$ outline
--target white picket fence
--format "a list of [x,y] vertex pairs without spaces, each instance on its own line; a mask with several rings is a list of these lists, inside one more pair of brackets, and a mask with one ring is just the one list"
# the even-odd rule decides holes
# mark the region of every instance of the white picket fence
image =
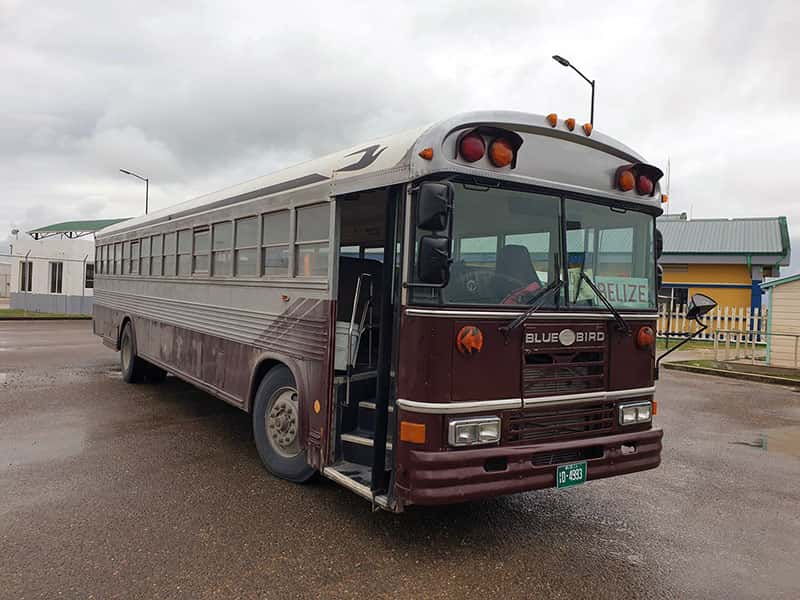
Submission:
[[[737,341],[746,342],[765,343],[767,324],[767,308],[756,308],[752,315],[750,307],[718,306],[699,320],[710,327],[694,339],[700,340]],[[692,334],[700,329],[695,320],[686,318],[686,305],[674,305],[670,313],[668,305],[663,305],[659,307],[658,328],[658,336],[682,338]]]

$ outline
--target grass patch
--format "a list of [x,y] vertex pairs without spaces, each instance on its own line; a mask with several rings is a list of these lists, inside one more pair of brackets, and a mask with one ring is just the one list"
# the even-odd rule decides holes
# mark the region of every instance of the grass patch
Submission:
[[711,360],[689,360],[678,363],[685,365],[703,368],[707,368],[735,373],[755,375],[760,375],[790,379],[800,382],[800,369],[795,369],[775,367],[769,367],[763,364],[758,365],[730,362],[723,362]]
[[[713,349],[713,341],[697,340],[692,340],[682,346],[681,350]],[[664,350],[668,349],[667,347],[665,338],[658,338],[656,346],[658,350]],[[669,348],[673,348],[681,342],[685,338],[671,337],[669,341]]]
[[20,309],[0,309],[0,320],[29,319],[41,319],[45,320],[62,319],[85,319],[92,317],[89,315],[64,314],[58,313],[47,313],[27,311]]

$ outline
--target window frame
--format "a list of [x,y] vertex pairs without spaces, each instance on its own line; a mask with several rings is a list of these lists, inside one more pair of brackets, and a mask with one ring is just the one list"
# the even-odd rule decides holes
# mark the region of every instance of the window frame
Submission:
[[20,263],[20,282],[19,280],[20,293],[28,293],[32,292],[32,283],[33,261],[28,261],[22,260]]
[[[94,282],[96,271],[96,263],[85,263],[84,268],[84,289],[94,289]],[[91,276],[89,275],[91,270]]]
[[[258,273],[261,278],[284,278],[293,277],[292,273],[293,269],[294,237],[294,214],[296,209],[281,208],[273,211],[261,213],[259,217],[258,260]],[[286,241],[264,243],[264,237],[265,233],[264,218],[281,214],[286,212],[289,218],[289,223]],[[281,274],[275,273],[265,273],[266,263],[265,257],[267,248],[286,248],[287,252],[287,267],[285,272]]]
[[[209,229],[209,250],[210,254],[209,261],[209,276],[216,277],[232,277],[234,272],[233,255],[233,250],[235,234],[235,224],[233,220],[223,220],[212,223]],[[220,248],[216,248],[215,244],[217,240],[216,228],[225,225],[230,225],[230,240],[227,247]],[[217,274],[214,260],[218,254],[228,254],[229,268],[229,273]]]
[[141,250],[140,239],[130,240],[129,247],[129,253],[130,253],[127,273],[133,275],[139,275],[140,248]]
[[63,261],[49,261],[49,294],[63,294]]
[[[261,260],[262,224],[263,216],[270,213],[265,213],[260,215],[256,214],[240,217],[233,220],[233,235],[232,276],[237,277],[258,278],[261,274]],[[240,250],[255,250],[255,267],[253,275],[241,275],[238,267],[239,263],[238,259]],[[252,244],[240,244],[239,241],[238,231],[239,223],[252,219],[255,222],[255,238]]]
[[[191,276],[209,276],[211,269],[211,227],[207,225],[202,226],[191,228],[191,240],[192,244],[191,261]],[[197,238],[198,234],[205,234],[208,241],[208,247],[205,253],[197,253]],[[204,256],[208,260],[206,269],[202,270],[197,270],[197,258]]]
[[[332,207],[330,202],[320,202],[296,207],[294,211],[294,223],[291,229],[291,256],[294,258],[290,260],[291,277],[296,278],[316,280],[327,279],[330,274],[331,232],[331,219]],[[323,239],[314,239],[300,240],[299,235],[301,215],[303,210],[312,210],[323,206],[327,208],[327,222],[326,226],[327,238]],[[327,247],[327,255],[325,261],[325,270],[324,274],[318,274],[304,275],[299,272],[299,255],[302,247],[308,246],[320,246]]]

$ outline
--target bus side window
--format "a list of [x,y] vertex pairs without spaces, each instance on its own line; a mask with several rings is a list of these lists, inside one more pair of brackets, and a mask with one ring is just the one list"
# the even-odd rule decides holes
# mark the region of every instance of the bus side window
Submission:
[[330,223],[330,205],[326,203],[309,207],[305,207],[297,209],[295,270],[297,276],[326,276],[328,271],[328,243]]
[[262,238],[263,253],[262,262],[262,275],[268,276],[273,275],[279,275],[288,276],[289,264],[289,248],[290,218],[289,211],[284,210],[263,215]]

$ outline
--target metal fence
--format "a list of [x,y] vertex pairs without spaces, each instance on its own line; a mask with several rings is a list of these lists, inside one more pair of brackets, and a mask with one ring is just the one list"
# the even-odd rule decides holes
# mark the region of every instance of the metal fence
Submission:
[[[734,341],[761,344],[766,343],[767,315],[767,309],[759,307],[751,311],[751,307],[718,306],[699,319],[703,323],[709,327],[694,339],[710,341]],[[659,337],[673,338],[684,338],[696,332],[699,328],[695,320],[686,318],[687,305],[673,305],[670,311],[669,305],[664,304],[659,307],[657,331]]]

